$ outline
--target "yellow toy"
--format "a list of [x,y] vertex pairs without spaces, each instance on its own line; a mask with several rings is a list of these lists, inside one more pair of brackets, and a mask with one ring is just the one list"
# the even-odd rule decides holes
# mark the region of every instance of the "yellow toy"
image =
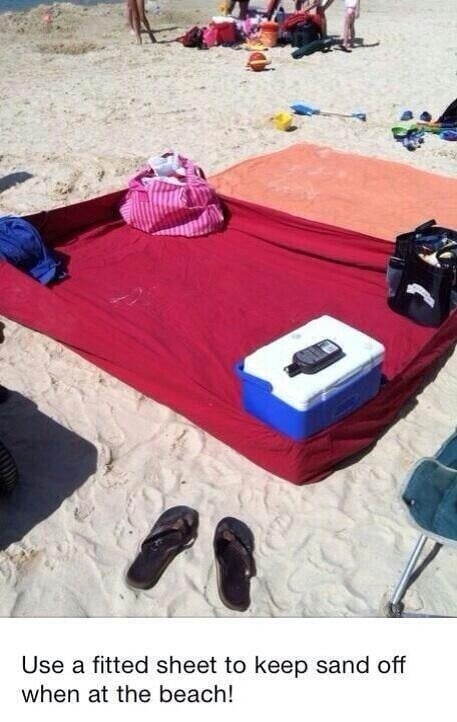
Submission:
[[275,128],[279,130],[286,131],[290,129],[292,125],[293,117],[290,113],[283,111],[279,111],[272,116],[270,120],[271,120]]

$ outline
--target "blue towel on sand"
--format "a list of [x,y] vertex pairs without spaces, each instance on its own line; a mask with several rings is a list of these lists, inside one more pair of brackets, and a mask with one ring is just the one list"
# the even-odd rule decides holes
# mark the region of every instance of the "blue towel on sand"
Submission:
[[8,215],[0,218],[0,260],[4,260],[24,271],[42,284],[46,284],[65,275],[59,268],[60,263],[46,248],[37,230],[28,222],[18,216]]

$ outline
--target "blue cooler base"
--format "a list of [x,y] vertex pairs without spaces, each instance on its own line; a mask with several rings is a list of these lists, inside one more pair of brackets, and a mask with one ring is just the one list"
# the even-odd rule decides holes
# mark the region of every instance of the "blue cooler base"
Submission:
[[328,394],[326,399],[317,402],[303,411],[295,409],[273,395],[271,384],[244,372],[242,362],[236,365],[236,372],[242,383],[242,399],[244,410],[274,429],[297,441],[310,437],[325,428],[335,423],[354,411],[375,396],[379,390],[381,378],[381,364],[364,373],[354,377]]

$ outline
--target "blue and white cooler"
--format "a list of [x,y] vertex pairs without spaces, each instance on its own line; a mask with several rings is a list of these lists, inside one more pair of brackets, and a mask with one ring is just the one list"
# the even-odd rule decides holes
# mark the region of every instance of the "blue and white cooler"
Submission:
[[[381,371],[385,350],[381,343],[350,326],[330,316],[321,316],[253,352],[235,367],[242,384],[242,401],[245,410],[274,429],[297,441],[308,437],[335,423],[354,411],[378,393],[381,380]],[[320,370],[304,373],[292,362],[297,352],[316,346],[318,353],[332,355],[332,362]],[[293,366],[296,373],[290,373]]]

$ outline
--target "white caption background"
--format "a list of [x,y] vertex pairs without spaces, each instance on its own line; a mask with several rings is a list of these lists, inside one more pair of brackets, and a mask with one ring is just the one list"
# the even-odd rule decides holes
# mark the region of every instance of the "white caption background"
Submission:
[[[457,620],[325,619],[233,619],[229,620],[199,619],[110,619],[58,620],[4,619],[0,621],[0,706],[2,719],[48,721],[60,719],[81,721],[81,713],[88,719],[118,721],[127,719],[173,721],[178,719],[232,721],[236,714],[240,722],[280,720],[288,714],[299,720],[367,722],[390,719],[420,722],[447,717],[454,706],[456,629]],[[71,675],[72,659],[89,660],[97,654],[125,658],[145,657],[195,659],[217,657],[220,674],[193,675]],[[233,703],[158,703],[156,692],[160,684],[173,689],[207,688],[232,686]],[[153,691],[152,702],[133,704],[91,704],[86,701],[87,690],[105,684],[112,692],[120,683]],[[79,688],[81,700],[80,704],[24,704],[20,688],[37,688],[41,684],[53,688]],[[252,668],[255,655],[269,659],[307,659],[311,670],[297,679],[285,674],[255,675]],[[315,674],[313,667],[317,659],[360,659],[370,657],[371,674]],[[63,660],[66,669],[63,674],[27,675],[22,670],[22,655]],[[398,659],[406,655],[405,674],[378,674],[376,661]],[[226,674],[223,660],[228,656],[248,662],[248,670],[244,675]]]

